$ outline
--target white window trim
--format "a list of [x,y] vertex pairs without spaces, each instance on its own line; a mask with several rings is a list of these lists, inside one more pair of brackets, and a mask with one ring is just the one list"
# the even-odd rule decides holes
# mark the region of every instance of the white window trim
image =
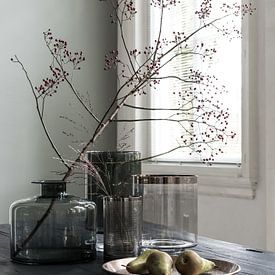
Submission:
[[[243,23],[243,32],[246,39],[243,39],[243,75],[242,126],[242,146],[243,150],[242,161],[242,166],[232,165],[214,165],[210,167],[200,164],[191,165],[179,163],[167,163],[152,161],[143,163],[142,168],[142,173],[147,174],[195,174],[199,176],[199,194],[249,199],[254,199],[256,194],[257,172],[257,150],[255,144],[257,144],[257,137],[256,132],[257,126],[256,113],[256,93],[257,73],[254,66],[255,62],[254,48],[256,39],[255,26],[256,19],[255,16],[248,16]],[[146,24],[145,18],[148,11],[143,1],[135,1],[138,12],[134,20],[130,21],[125,26],[126,38],[126,42],[129,48],[143,48],[147,39],[145,30]],[[149,124],[137,122],[134,127],[136,132],[127,140],[129,145],[128,150],[135,150],[140,151],[144,157],[149,148],[148,139],[150,129]],[[140,110],[130,110],[123,107],[118,115],[118,119],[129,118],[134,118],[141,115]],[[144,95],[139,97],[135,97],[129,103],[138,106],[145,106],[149,103]],[[118,142],[125,132],[125,127],[131,128],[133,125],[124,125],[118,124]],[[122,46],[118,38],[118,48],[120,54]],[[127,57],[120,55],[119,58],[123,60]]]

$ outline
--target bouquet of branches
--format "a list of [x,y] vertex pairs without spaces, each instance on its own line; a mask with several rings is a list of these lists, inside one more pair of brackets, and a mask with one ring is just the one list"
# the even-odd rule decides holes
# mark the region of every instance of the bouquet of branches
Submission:
[[[151,7],[159,10],[160,17],[157,38],[143,49],[131,48],[127,45],[127,32],[124,27],[130,22],[134,21],[138,11],[133,0],[104,0],[112,7],[111,22],[118,25],[118,38],[122,46],[120,50],[115,49],[106,54],[105,59],[104,70],[116,70],[119,78],[117,90],[104,114],[100,117],[96,114],[95,109],[86,102],[84,95],[75,86],[72,76],[73,72],[81,69],[81,65],[86,61],[83,51],[75,51],[71,50],[67,41],[55,37],[50,29],[43,33],[44,41],[52,60],[49,66],[49,76],[43,78],[40,84],[35,85],[24,64],[17,55],[11,61],[21,66],[33,96],[38,116],[46,136],[57,157],[64,166],[65,170],[62,176],[62,180],[68,180],[74,173],[78,169],[86,170],[90,175],[97,178],[98,184],[104,192],[104,184],[97,169],[86,157],[87,150],[93,149],[95,143],[111,123],[130,123],[154,120],[149,114],[161,109],[134,105],[130,103],[131,98],[144,96],[152,91],[158,93],[158,86],[165,80],[170,79],[185,83],[185,87],[178,95],[178,108],[166,108],[170,113],[169,117],[158,119],[175,122],[181,127],[182,132],[176,147],[150,156],[142,156],[140,161],[154,158],[177,150],[181,150],[200,155],[202,162],[211,163],[217,154],[223,153],[221,144],[226,144],[228,139],[234,138],[235,132],[228,129],[229,110],[220,102],[215,100],[215,94],[226,93],[225,87],[218,85],[215,76],[206,74],[195,68],[191,69],[183,78],[179,75],[165,75],[164,70],[172,62],[178,58],[189,56],[199,56],[204,61],[214,58],[216,50],[212,47],[207,48],[207,43],[196,44],[194,39],[199,32],[206,32],[211,28],[216,29],[220,34],[229,38],[240,37],[240,31],[233,26],[223,26],[222,22],[231,16],[238,16],[242,17],[252,14],[254,10],[251,4],[234,5],[221,4],[222,15],[217,18],[212,18],[212,0],[202,0],[199,8],[194,14],[194,19],[200,22],[199,27],[193,30],[185,32],[174,30],[168,38],[163,35],[163,24],[166,11],[172,8],[176,8],[183,0],[150,0]],[[96,126],[93,130],[92,134],[76,153],[75,159],[66,160],[56,145],[45,122],[45,106],[49,103],[48,99],[58,93],[60,87],[65,85],[73,95],[75,99],[82,107],[84,111],[96,122]],[[126,120],[118,120],[118,114],[123,108],[148,110],[148,118]],[[49,214],[55,202],[53,201],[46,212],[23,245],[29,241]]]

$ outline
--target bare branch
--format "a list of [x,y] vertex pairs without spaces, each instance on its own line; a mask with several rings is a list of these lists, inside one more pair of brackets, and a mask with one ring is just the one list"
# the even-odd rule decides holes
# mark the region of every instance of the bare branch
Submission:
[[142,110],[149,111],[174,111],[181,112],[179,111],[186,112],[197,109],[197,107],[192,107],[184,109],[179,107],[180,108],[151,108],[147,107],[137,106],[126,104],[124,104],[124,106],[129,108]]
[[[62,72],[64,78],[67,83],[71,89],[73,93],[77,99],[87,112],[99,123],[99,119],[96,116],[89,108],[82,99],[70,80],[67,78],[67,74],[66,71],[65,71],[61,61],[59,60],[57,56],[52,50],[49,43],[45,43],[54,60],[59,66]],[[46,42],[46,40],[44,41]]]
[[69,165],[66,163],[61,154],[58,150],[52,139],[46,126],[43,119],[43,116],[40,110],[38,101],[37,96],[35,92],[35,90],[31,80],[23,64],[18,58],[15,54],[15,57],[12,61],[19,64],[24,72],[25,76],[27,79],[31,89],[33,95],[35,100],[37,112],[43,129],[45,134],[46,134],[47,138],[51,145],[51,146],[61,161],[65,166],[65,167],[69,169]]

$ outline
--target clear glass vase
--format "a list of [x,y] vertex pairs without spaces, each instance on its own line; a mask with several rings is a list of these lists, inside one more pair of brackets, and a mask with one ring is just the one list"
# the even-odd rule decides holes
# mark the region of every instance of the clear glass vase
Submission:
[[139,161],[140,157],[140,153],[136,151],[87,151],[87,157],[97,171],[104,185],[104,188],[99,184],[97,176],[86,173],[86,198],[95,202],[97,206],[97,251],[103,251],[103,196],[112,196],[125,197],[133,195],[132,184],[133,180],[132,176],[141,173],[141,162]]
[[142,233],[142,201],[143,201],[141,196],[135,197],[115,197],[107,196],[103,198],[104,228],[104,256],[105,260],[108,260],[121,258],[138,256],[140,249]]
[[10,207],[11,243],[11,259],[16,262],[28,264],[45,264],[88,261],[96,258],[96,207],[93,202],[70,195],[66,194],[66,182],[62,181],[40,181],[35,183],[41,184],[41,195],[32,198],[24,199],[14,202]]
[[197,177],[193,175],[136,175],[134,178],[134,188],[138,194],[143,194],[143,224],[142,249],[152,248],[161,250],[173,255],[179,253],[185,248],[197,245],[198,218],[197,211],[198,206],[197,193]]

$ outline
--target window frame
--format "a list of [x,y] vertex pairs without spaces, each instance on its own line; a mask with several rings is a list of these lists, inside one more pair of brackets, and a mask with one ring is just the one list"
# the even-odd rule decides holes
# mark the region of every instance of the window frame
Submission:
[[[257,125],[257,120],[256,118],[257,110],[256,106],[257,68],[255,60],[256,43],[255,43],[257,36],[255,24],[256,20],[255,15],[251,16],[247,16],[243,21],[242,26],[243,37],[242,42],[242,144],[242,159],[241,166],[233,164],[215,164],[211,166],[207,166],[203,164],[183,163],[162,162],[151,160],[142,163],[142,173],[147,174],[194,174],[199,176],[199,194],[223,196],[250,199],[254,199],[256,194],[256,189],[258,169],[256,160],[257,152],[257,137],[256,133]],[[145,30],[148,23],[149,0],[147,6],[142,0],[134,1],[138,12],[133,20],[124,25],[125,37],[128,48],[142,48],[146,45],[149,38]],[[144,157],[150,147],[150,123],[133,122],[135,124],[127,125],[118,124],[117,134],[118,142],[127,130],[134,126],[135,132],[127,141],[129,147],[126,149],[140,151]],[[122,108],[118,115],[118,119],[142,117],[142,111],[136,109]],[[129,103],[138,106],[149,106],[149,96],[141,96],[139,97],[133,97]],[[119,38],[119,29],[118,31],[118,49],[120,53],[123,46]],[[127,61],[126,57],[120,54],[119,58]]]

